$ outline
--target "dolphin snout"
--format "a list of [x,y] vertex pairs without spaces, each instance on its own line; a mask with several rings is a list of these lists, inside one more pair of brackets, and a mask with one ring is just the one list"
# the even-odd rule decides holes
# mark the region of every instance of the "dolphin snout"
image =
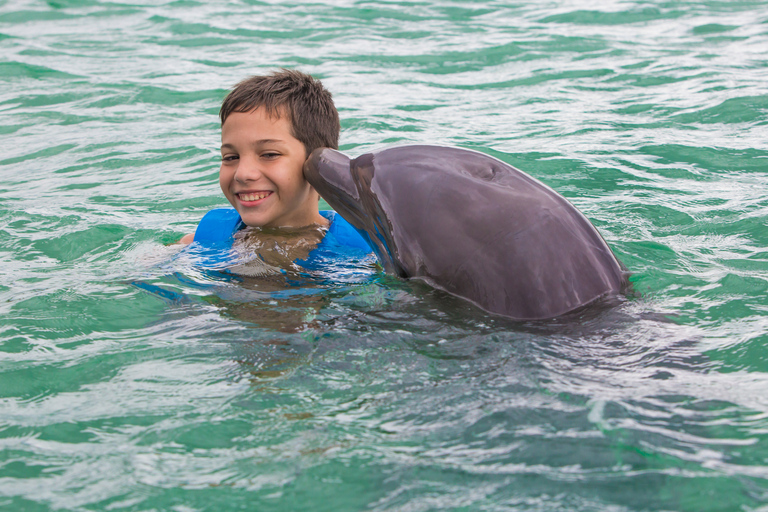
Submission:
[[358,196],[357,188],[354,184],[350,170],[350,159],[342,153],[330,148],[318,148],[313,151],[305,162],[303,170],[305,179],[318,191],[323,198],[330,203],[328,196],[334,197],[343,194],[353,197],[357,200]]

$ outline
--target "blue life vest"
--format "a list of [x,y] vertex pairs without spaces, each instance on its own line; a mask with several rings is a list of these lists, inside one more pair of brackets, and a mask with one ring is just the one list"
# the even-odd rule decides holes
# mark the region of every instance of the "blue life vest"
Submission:
[[[194,242],[190,247],[199,256],[198,263],[208,267],[219,267],[234,263],[232,247],[235,233],[245,226],[235,208],[218,208],[210,211],[202,218],[195,232]],[[331,222],[322,241],[311,251],[306,259],[296,261],[300,266],[310,270],[318,269],[341,259],[352,259],[365,258],[371,255],[372,249],[355,228],[334,211],[323,210],[318,213]]]

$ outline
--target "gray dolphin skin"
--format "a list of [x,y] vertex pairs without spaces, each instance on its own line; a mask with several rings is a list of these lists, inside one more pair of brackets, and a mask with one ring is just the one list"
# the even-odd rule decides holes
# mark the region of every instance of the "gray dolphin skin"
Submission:
[[436,287],[468,300],[488,311],[518,320],[534,320],[558,317],[606,296],[622,293],[628,286],[627,273],[596,229],[571,203],[551,189],[523,172],[497,159],[476,151],[452,147],[415,145],[387,148],[351,159],[336,150],[321,147],[311,154],[304,167],[305,178],[336,211],[366,237],[386,272],[405,278],[419,278]]

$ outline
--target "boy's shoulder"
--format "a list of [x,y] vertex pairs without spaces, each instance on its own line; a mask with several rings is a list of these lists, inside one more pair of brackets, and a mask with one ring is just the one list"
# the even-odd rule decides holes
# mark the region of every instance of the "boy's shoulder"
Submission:
[[[200,221],[191,241],[197,242],[202,245],[218,245],[232,241],[234,234],[246,226],[235,208],[216,208],[206,213]],[[332,250],[342,246],[361,250],[367,252],[372,252],[369,244],[357,230],[337,213],[331,210],[321,210],[319,214],[329,221],[329,225],[320,247],[317,249]]]
[[245,226],[238,212],[233,208],[217,208],[209,211],[204,215],[197,227],[193,237],[194,241],[202,244],[228,241],[234,234]]

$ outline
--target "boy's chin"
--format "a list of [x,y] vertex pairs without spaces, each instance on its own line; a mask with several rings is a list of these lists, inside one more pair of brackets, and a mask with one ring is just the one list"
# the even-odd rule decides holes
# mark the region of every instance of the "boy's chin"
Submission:
[[249,214],[241,212],[241,219],[246,226],[253,227],[262,227],[266,225],[270,224],[270,219],[266,219],[261,216],[247,215]]
[[244,224],[250,227],[260,228],[281,227],[291,227],[294,223],[287,219],[270,215],[266,215],[262,213],[257,213],[238,210]]
[[286,219],[287,218],[267,218],[263,216],[257,216],[241,215],[241,219],[246,226],[258,228],[301,228],[316,225],[327,226],[328,222],[318,212],[317,216],[311,216],[307,217]]

